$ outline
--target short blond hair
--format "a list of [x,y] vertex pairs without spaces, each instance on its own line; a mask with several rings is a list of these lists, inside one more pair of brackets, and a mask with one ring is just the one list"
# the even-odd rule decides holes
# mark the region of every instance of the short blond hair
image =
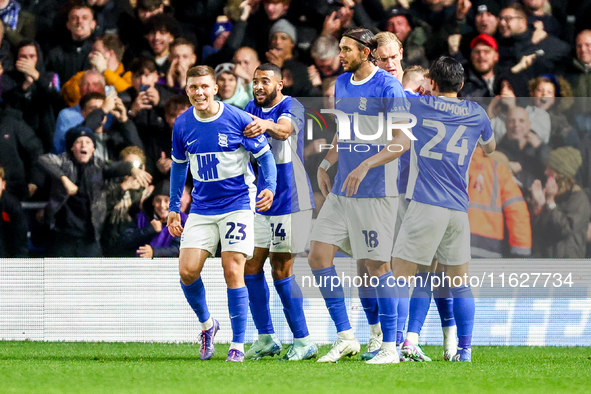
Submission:
[[399,49],[402,49],[402,43],[397,37],[394,33],[388,32],[381,32],[377,34],[376,33],[375,38],[377,43],[377,47],[384,46],[389,44],[393,42],[397,43]]

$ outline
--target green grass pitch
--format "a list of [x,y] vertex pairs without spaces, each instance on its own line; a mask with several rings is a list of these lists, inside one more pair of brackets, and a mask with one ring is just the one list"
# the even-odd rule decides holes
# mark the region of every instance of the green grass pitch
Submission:
[[[591,393],[591,348],[521,347],[474,347],[472,364],[437,361],[426,363],[404,363],[397,365],[366,365],[357,357],[334,364],[319,364],[314,361],[296,362],[280,362],[272,358],[236,364],[224,362],[229,345],[218,345],[213,359],[205,362],[199,360],[198,345],[187,344],[135,343],[59,343],[58,342],[0,342],[0,393],[221,393],[283,393],[292,392],[315,393],[493,393]],[[440,360],[441,347],[427,346],[424,351],[435,360]],[[321,355],[328,351],[328,346],[320,348]]]

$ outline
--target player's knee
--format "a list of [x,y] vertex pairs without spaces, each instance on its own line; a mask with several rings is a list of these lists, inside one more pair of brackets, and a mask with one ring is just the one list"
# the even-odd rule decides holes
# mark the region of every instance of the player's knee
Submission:
[[244,268],[244,274],[247,275],[255,275],[260,273],[263,269],[262,265],[257,261],[253,260],[255,259],[251,259],[246,261]]
[[272,268],[272,276],[275,281],[287,278],[287,277],[291,276],[291,268],[289,265],[285,264],[280,264],[282,265],[273,265]]
[[179,270],[180,277],[183,284],[188,285],[192,284],[194,282],[199,278],[199,273],[186,267],[181,267]]

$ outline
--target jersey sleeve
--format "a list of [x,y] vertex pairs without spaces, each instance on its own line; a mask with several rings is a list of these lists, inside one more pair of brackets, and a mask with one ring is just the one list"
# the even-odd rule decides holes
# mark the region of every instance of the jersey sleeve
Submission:
[[184,147],[183,137],[182,128],[183,130],[182,124],[185,122],[180,121],[176,121],[173,128],[172,144],[172,148],[171,157],[174,162],[181,163],[187,163],[186,151]]
[[494,138],[494,133],[492,128],[491,123],[484,109],[480,108],[481,112],[482,123],[483,123],[481,134],[479,141],[481,144],[485,145],[491,142]]
[[385,104],[385,108],[386,112],[390,112],[405,113],[409,112],[410,108],[410,103],[406,96],[401,84],[396,79],[392,78],[392,79],[384,88],[382,94],[383,99]]
[[298,101],[292,98],[284,101],[279,105],[281,105],[278,118],[278,122],[281,119],[288,119],[292,123],[293,129],[296,134],[303,130],[305,121],[304,120],[304,113],[305,111],[303,105]]
[[[265,133],[253,138],[249,138],[242,136],[242,144],[246,150],[252,153],[256,159],[270,149]],[[252,117],[245,112],[240,110],[238,113],[238,119],[239,125],[241,132],[246,128],[246,126],[252,122]]]

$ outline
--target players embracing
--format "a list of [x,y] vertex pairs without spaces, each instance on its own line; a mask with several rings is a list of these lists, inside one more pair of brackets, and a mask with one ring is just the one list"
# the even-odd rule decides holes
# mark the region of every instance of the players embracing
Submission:
[[[304,360],[316,357],[318,350],[309,335],[303,308],[303,297],[292,271],[295,255],[304,252],[310,230],[314,205],[312,188],[304,166],[304,107],[297,99],[282,94],[283,83],[280,67],[270,63],[264,63],[255,70],[253,78],[253,98],[244,110],[252,115],[253,120],[243,132],[246,137],[255,138],[261,135],[268,139],[277,167],[277,191],[271,209],[255,213],[255,249],[253,257],[246,262],[245,281],[248,289],[251,313],[258,332],[258,338],[246,353],[246,359],[259,359],[265,356],[279,355],[282,349],[281,343],[275,334],[269,307],[269,290],[263,269],[268,256],[270,261],[274,286],[281,300],[287,322],[294,336],[294,342],[282,359],[291,361]],[[258,189],[263,190],[266,184],[259,178]]]

